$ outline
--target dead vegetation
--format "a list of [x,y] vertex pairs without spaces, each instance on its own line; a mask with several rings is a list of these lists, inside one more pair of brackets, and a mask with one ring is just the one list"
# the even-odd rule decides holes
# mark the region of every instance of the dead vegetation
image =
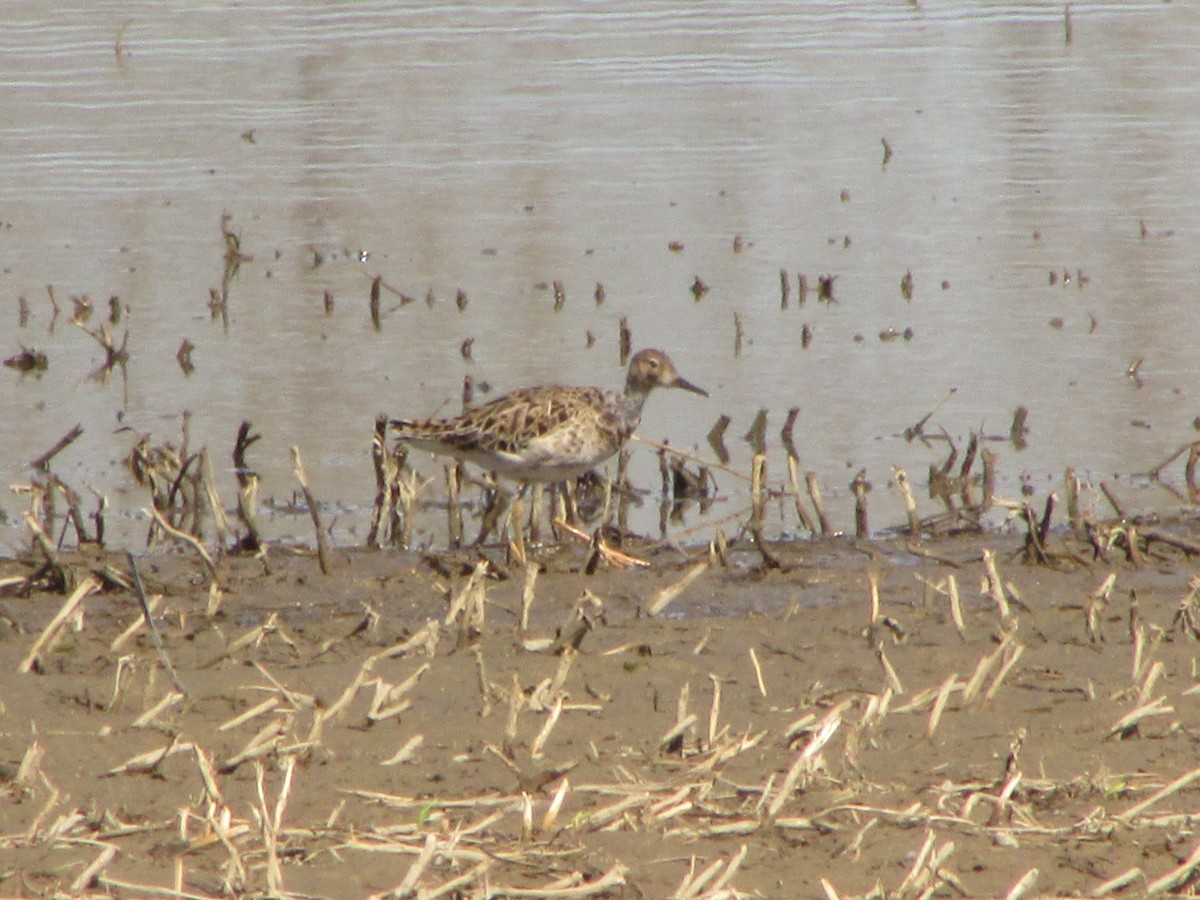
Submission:
[[[290,611],[319,567],[311,553],[278,558],[271,570],[292,573],[279,593],[252,559],[226,562],[225,584],[263,597],[246,626],[206,603],[202,565],[182,561],[141,588],[140,566],[107,558],[115,577],[101,580],[77,553],[63,561],[75,589],[56,610],[41,591],[16,604],[23,577],[4,577],[10,677],[3,751],[13,764],[2,796],[6,891],[194,897],[323,894],[342,878],[342,895],[449,897],[772,896],[772,883],[831,897],[1173,893],[1194,884],[1200,859],[1186,844],[1195,786],[1195,578],[1176,577],[1148,591],[1141,570],[1118,558],[1089,593],[1062,595],[1085,572],[1049,572],[1012,562],[1019,541],[973,554],[965,540],[943,548],[958,564],[850,571],[839,589],[863,599],[822,609],[797,602],[767,620],[654,619],[710,579],[732,588],[747,581],[698,561],[669,578],[613,572],[564,607],[580,576],[530,563],[520,578],[499,580],[486,561],[450,578],[414,573],[365,604],[331,604],[317,626]],[[97,744],[85,761],[68,748],[85,735]]]

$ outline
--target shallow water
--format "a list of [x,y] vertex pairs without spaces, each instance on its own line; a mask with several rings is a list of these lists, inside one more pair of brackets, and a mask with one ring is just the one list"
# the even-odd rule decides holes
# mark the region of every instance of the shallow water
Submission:
[[[1018,404],[1030,409],[1027,450],[996,442],[1002,494],[1057,489],[1064,466],[1116,482],[1137,508],[1175,506],[1171,494],[1130,480],[1194,437],[1199,319],[1193,302],[1200,203],[1193,170],[1200,148],[1200,13],[1189,3],[1074,3],[1068,44],[1061,3],[835,3],[665,6],[635,2],[465,8],[388,3],[199,5],[145,2],[12,3],[0,44],[5,63],[0,92],[0,354],[30,346],[48,353],[51,368],[39,378],[2,371],[0,478],[27,481],[24,465],[78,421],[86,434],[54,463],[72,485],[93,484],[126,513],[145,504],[120,462],[141,432],[173,440],[188,409],[192,440],[224,462],[243,418],[265,436],[251,453],[269,496],[292,493],[288,446],[301,446],[315,492],[339,508],[338,540],[362,539],[362,511],[373,499],[369,430],[377,412],[420,416],[457,408],[464,374],[499,390],[543,380],[619,385],[618,317],[627,315],[635,346],[661,345],[712,400],[679,393],[652,397],[640,433],[710,455],[703,436],[724,411],[736,469],[749,470],[744,434],[758,408],[768,409],[773,481],[784,472],[777,432],[789,407],[801,407],[795,435],[804,467],[817,471],[837,525],[851,526],[850,478],[866,467],[876,527],[901,521],[890,466],[907,466],[916,482],[944,449],[906,442],[901,433],[955,391],[929,422],[964,440],[971,428],[1003,436]],[[70,319],[71,296],[88,294],[97,308],[87,327],[98,328],[113,294],[129,309],[115,333],[129,333],[127,378],[89,379],[104,354]],[[230,286],[228,330],[208,315],[209,291],[222,283],[224,212],[249,257]],[[796,273],[836,275],[834,303],[797,300]],[[419,301],[405,306],[385,290],[381,328],[371,327],[367,294],[374,275]],[[743,485],[725,474],[715,518],[742,507]],[[174,358],[182,339],[193,341],[196,372],[185,376]],[[639,447],[635,476],[657,485],[654,455]],[[780,268],[790,272],[791,302],[781,309]],[[549,284],[558,278],[568,298],[556,313]],[[912,340],[879,340],[886,328],[912,329]],[[711,287],[698,303],[688,289],[697,275]],[[63,312],[53,321],[45,285],[52,285]],[[900,279],[911,270],[913,299],[901,297]],[[7,497],[0,505],[12,517],[25,501]],[[223,467],[220,487],[232,499],[232,473]],[[735,313],[745,336],[735,356]],[[277,526],[304,535],[306,520]],[[634,525],[654,531],[649,510]],[[421,532],[438,541],[436,517]],[[20,325],[18,297],[32,312]],[[459,351],[473,337],[473,361]]]

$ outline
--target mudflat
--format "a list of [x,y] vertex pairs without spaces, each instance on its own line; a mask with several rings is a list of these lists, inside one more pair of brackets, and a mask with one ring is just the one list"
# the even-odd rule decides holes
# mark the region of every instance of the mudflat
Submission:
[[1121,895],[1190,891],[1197,882],[1200,708],[1193,523],[1158,525],[1176,544],[1123,532],[1133,545],[1054,535],[1048,565],[1027,561],[1021,536],[972,534],[920,541],[826,539],[773,545],[780,569],[763,569],[759,554],[736,547],[720,562],[703,551],[627,546],[650,567],[583,574],[580,546],[534,551],[528,566],[507,563],[503,553],[424,556],[401,552],[334,550],[323,575],[312,552],[274,547],[259,556],[217,559],[214,575],[191,553],[165,551],[137,558],[157,635],[147,628],[125,555],[94,551],[63,555],[66,590],[50,590],[26,559],[0,561],[0,893],[7,895],[425,897],[761,897]]

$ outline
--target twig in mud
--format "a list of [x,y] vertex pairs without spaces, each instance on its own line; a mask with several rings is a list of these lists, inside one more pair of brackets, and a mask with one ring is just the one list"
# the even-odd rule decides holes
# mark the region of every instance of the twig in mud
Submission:
[[1164,459],[1146,473],[1149,478],[1156,480],[1160,479],[1164,469],[1186,452],[1194,450],[1199,442],[1186,442]]
[[187,696],[188,692],[179,678],[167,654],[156,625],[154,621],[136,560],[132,553],[127,551],[126,556],[131,571],[132,581],[141,611],[146,625],[150,632],[160,659],[175,689],[182,695]]
[[957,388],[953,388],[923,416],[917,422],[905,429],[903,433],[905,440],[909,442],[916,438],[928,442],[924,429],[933,415],[951,400],[957,391]]
[[1112,486],[1107,482],[1100,482],[1101,491],[1109,502],[1119,519],[1123,521],[1129,518],[1123,507],[1120,501],[1116,496]]
[[294,473],[301,487],[314,527],[317,545],[319,567],[322,574],[329,575],[329,567],[328,550],[325,532],[323,528],[317,503],[311,491],[298,446],[293,446],[291,450]]
[[83,433],[83,428],[77,424],[59,439],[52,447],[29,463],[30,468],[40,471],[48,471],[50,461],[59,453],[80,437]]

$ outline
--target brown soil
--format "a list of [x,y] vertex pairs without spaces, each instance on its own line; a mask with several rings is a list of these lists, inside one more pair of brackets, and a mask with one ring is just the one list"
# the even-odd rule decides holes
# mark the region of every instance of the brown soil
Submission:
[[[1028,894],[1094,895],[1104,882],[1136,868],[1127,893],[1159,889],[1192,890],[1200,780],[1152,800],[1177,778],[1197,776],[1200,699],[1195,636],[1175,622],[1195,570],[1181,551],[1156,542],[1136,566],[1116,549],[1097,561],[1075,544],[1053,567],[1024,564],[1019,539],[975,536],[925,543],[940,559],[913,554],[901,541],[814,541],[777,547],[786,569],[762,573],[750,554],[703,573],[655,619],[644,614],[657,592],[682,578],[697,560],[650,548],[651,568],[583,575],[577,546],[550,553],[535,586],[529,630],[520,634],[524,571],[491,566],[479,634],[444,619],[476,559],[432,561],[405,554],[338,551],[327,576],[310,553],[272,549],[265,559],[223,559],[219,611],[209,617],[209,579],[196,559],[167,552],[140,562],[165,652],[187,694],[164,704],[174,688],[148,630],[113,644],[140,616],[135,593],[112,586],[91,595],[29,674],[15,674],[66,597],[41,590],[0,598],[0,894],[41,897],[70,889],[126,897],[267,894],[357,898],[398,889],[398,896],[722,897],[1004,895],[1028,875]],[[1012,612],[1003,620],[992,593],[981,591],[983,547],[993,550]],[[103,564],[127,573],[124,556],[79,556],[68,563],[78,582]],[[1116,580],[1088,635],[1088,599],[1111,572]],[[951,574],[961,595],[965,629],[959,636],[945,592]],[[878,575],[881,617],[870,625],[870,580]],[[31,571],[16,560],[0,563],[0,578]],[[577,655],[550,640],[581,635]],[[1139,707],[1145,718],[1117,725]]]

